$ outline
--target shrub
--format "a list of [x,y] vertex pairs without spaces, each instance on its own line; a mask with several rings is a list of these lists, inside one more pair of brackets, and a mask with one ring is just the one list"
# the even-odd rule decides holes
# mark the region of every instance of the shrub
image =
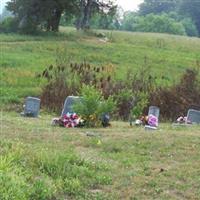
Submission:
[[101,118],[104,113],[109,113],[113,112],[115,108],[115,104],[112,97],[109,97],[106,101],[103,97],[102,94],[98,90],[93,87],[95,86],[90,86],[84,85],[81,90],[80,95],[83,99],[80,103],[77,103],[74,107],[75,112],[82,116],[83,119],[85,120],[87,128],[88,127],[96,127],[100,126],[101,122]]
[[[145,93],[148,100],[148,94],[154,90],[155,90],[156,77],[151,75],[151,69],[148,64],[148,60],[145,56],[143,66],[139,68],[139,70],[135,72],[129,69],[127,73],[123,79],[119,80],[115,78],[115,70],[114,66],[110,64],[105,66],[97,67],[93,66],[88,63],[84,62],[79,64],[77,63],[69,63],[66,59],[62,57],[62,53],[60,53],[55,66],[52,65],[45,69],[42,74],[38,74],[37,77],[41,77],[46,79],[46,83],[42,90],[41,98],[43,106],[44,106],[53,111],[60,112],[64,101],[67,96],[76,95],[74,96],[81,94],[81,92],[83,85],[88,86],[88,87],[100,92],[97,96],[102,102],[100,107],[97,109],[102,109],[102,111],[98,110],[97,112],[101,113],[108,112],[110,107],[112,108],[113,99],[116,102],[117,108],[114,113],[115,117],[120,119],[127,120],[135,103],[139,103],[141,98],[139,97],[140,91]],[[91,108],[87,107],[90,111],[91,118],[94,118],[92,123],[95,125],[95,121],[99,123],[99,114],[95,114],[93,110],[92,104],[88,104]],[[102,98],[107,99],[106,104],[103,103]],[[92,103],[96,106],[96,101]],[[87,111],[81,111],[83,114]],[[89,115],[87,115],[87,119],[89,119]],[[90,95],[89,93],[86,95]]]
[[148,60],[146,56],[144,59],[144,64],[143,66],[139,68],[139,70],[134,73],[130,70],[127,71],[127,74],[124,80],[119,83],[114,86],[116,86],[113,91],[114,91],[114,99],[116,100],[117,104],[117,115],[120,119],[127,120],[134,115],[139,112],[140,113],[144,111],[146,102],[148,102],[149,96],[149,94],[155,90],[156,88],[156,77],[152,76],[151,73],[151,69],[148,64]]
[[114,95],[116,96],[114,96],[117,102],[117,117],[121,119],[126,120],[128,118],[130,111],[133,107],[134,106],[135,96],[132,90],[128,88],[124,88],[120,90]]
[[148,94],[143,92],[139,92],[136,94],[137,98],[135,104],[131,111],[131,118],[136,119],[140,117],[143,113],[144,109],[147,107],[148,103]]
[[88,85],[93,85],[97,89],[102,91],[104,97],[108,98],[111,93],[113,86],[112,88],[113,83],[112,82],[113,66],[109,65],[100,67],[96,67],[89,64],[85,62],[81,63],[71,63],[61,56],[60,55],[55,66],[51,65],[45,69],[42,73],[37,75],[37,77],[45,78],[47,82],[43,88],[41,97],[42,103],[44,106],[53,111],[60,112],[63,105],[64,99],[68,96],[74,95],[75,96],[79,94],[83,84]]
[[5,18],[0,24],[0,32],[4,32],[6,33],[13,32],[17,32],[18,30],[18,23],[17,19],[12,17],[7,17],[9,18]]
[[200,92],[199,71],[194,69],[187,69],[183,75],[179,83],[171,86],[172,87],[167,88],[161,87],[156,90],[150,94],[150,104],[159,106],[161,110],[161,114],[164,119],[171,120],[175,120],[178,116],[182,115],[186,115],[188,109],[194,107],[199,106]]
[[136,31],[149,32],[167,33],[181,35],[186,35],[185,29],[182,23],[178,22],[171,18],[166,14],[159,15],[149,14],[147,15],[139,18],[138,23],[136,27]]
[[184,18],[181,22],[185,28],[186,34],[189,36],[198,36],[198,32],[197,28],[195,24],[192,20],[193,19],[188,18]]

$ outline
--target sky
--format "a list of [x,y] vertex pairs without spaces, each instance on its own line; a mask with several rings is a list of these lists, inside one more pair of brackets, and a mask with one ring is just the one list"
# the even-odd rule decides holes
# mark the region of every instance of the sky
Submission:
[[[125,11],[129,10],[133,10],[133,11],[137,10],[139,4],[143,2],[143,0],[116,0],[117,4],[122,7]],[[6,2],[10,0],[0,0],[0,13],[2,12],[3,8],[4,7]]]
[[0,13],[2,13],[3,8],[5,5],[5,3],[9,0],[0,0]]
[[130,10],[134,11],[138,9],[139,4],[143,2],[143,0],[117,0],[117,4],[121,6],[125,11]]

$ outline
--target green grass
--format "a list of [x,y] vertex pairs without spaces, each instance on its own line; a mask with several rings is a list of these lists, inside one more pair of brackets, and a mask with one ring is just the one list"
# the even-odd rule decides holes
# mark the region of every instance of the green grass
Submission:
[[[0,125],[0,192],[0,199],[4,200],[41,199],[108,199],[164,199],[199,199],[200,193],[200,178],[199,174],[200,156],[200,126],[188,127],[179,127],[175,128],[168,124],[161,124],[159,130],[155,132],[145,132],[144,127],[136,127],[130,128],[127,123],[117,122],[113,122],[112,127],[105,129],[68,129],[50,126],[51,116],[43,115],[38,119],[25,118],[21,117],[16,113],[1,112]],[[97,133],[98,137],[89,137],[85,135],[87,131]]]
[[[0,118],[0,200],[37,200],[92,199],[101,200],[124,199],[138,200],[143,199],[188,199],[200,199],[200,178],[199,174],[200,156],[200,127],[173,127],[169,124],[161,124],[159,130],[155,132],[147,132],[141,127],[130,128],[127,123],[113,122],[112,127],[105,129],[68,129],[50,126],[52,116],[46,115],[43,111],[40,119],[24,118],[13,112],[2,112],[8,104],[11,109],[18,104],[20,112],[22,108],[19,104],[25,96],[31,95],[36,96],[40,95],[43,82],[35,78],[36,74],[41,72],[47,66],[56,62],[56,58],[64,56],[69,60],[79,62],[86,60],[95,65],[115,65],[117,73],[117,78],[123,77],[127,68],[131,68],[133,71],[144,65],[145,61],[155,74],[160,76],[165,75],[170,79],[160,84],[170,84],[178,79],[181,73],[188,67],[197,67],[200,60],[200,39],[162,34],[117,32],[104,31],[110,41],[105,43],[95,37],[76,32],[70,28],[61,28],[62,33],[36,36],[28,36],[12,34],[0,34],[0,105],[1,109]],[[97,133],[97,137],[86,137],[87,132]]]
[[55,63],[57,58],[64,55],[68,60],[76,62],[81,62],[85,60],[95,65],[106,65],[113,64],[117,71],[117,78],[123,77],[127,68],[131,68],[133,71],[144,65],[145,61],[155,74],[160,76],[165,75],[169,79],[160,84],[170,84],[178,79],[179,75],[188,67],[196,67],[200,59],[200,39],[162,34],[145,33],[113,32],[105,31],[106,34],[110,41],[105,43],[94,37],[86,35],[82,33],[77,33],[73,28],[61,28],[61,33],[57,34],[53,34],[36,36],[28,36],[12,34],[0,34],[0,91],[1,95],[0,100],[0,105],[21,102],[24,97],[29,95],[38,96],[41,92],[41,88],[42,84],[39,80],[35,78],[35,74],[42,72],[48,65]]

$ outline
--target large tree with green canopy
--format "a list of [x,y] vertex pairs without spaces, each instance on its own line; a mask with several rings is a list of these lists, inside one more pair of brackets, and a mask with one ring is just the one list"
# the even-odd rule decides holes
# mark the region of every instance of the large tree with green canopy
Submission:
[[181,0],[181,2],[179,10],[181,14],[186,15],[190,17],[191,17],[195,24],[200,35],[200,0],[190,0],[192,1],[185,0]]
[[139,14],[142,15],[146,15],[151,13],[155,14],[159,14],[163,12],[167,13],[173,11],[177,9],[181,0],[144,0],[144,2],[140,4],[139,9]]
[[76,0],[27,0],[11,0],[7,5],[7,9],[11,11],[19,21],[19,27],[23,29],[27,29],[27,31],[31,31],[36,30],[37,27],[40,26],[44,28],[49,31],[58,31],[59,24],[61,16],[64,11],[68,12],[69,14],[75,12]]
[[19,28],[25,31],[31,33],[35,31],[38,27],[44,29],[48,31],[58,31],[58,30],[61,17],[65,12],[65,16],[74,15],[77,19],[76,25],[77,29],[85,29],[90,28],[90,20],[93,14],[97,12],[108,12],[113,6],[113,1],[107,0],[27,0],[10,0],[7,4],[7,9],[12,12],[17,20],[18,18]]

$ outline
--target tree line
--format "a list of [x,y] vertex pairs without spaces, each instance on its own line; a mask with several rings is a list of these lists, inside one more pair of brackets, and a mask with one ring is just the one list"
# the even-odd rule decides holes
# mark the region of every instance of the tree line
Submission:
[[147,32],[156,32],[177,34],[181,35],[198,36],[200,35],[200,1],[176,0],[144,0],[144,2],[139,5],[138,11],[123,11],[123,9],[116,5],[115,0],[39,0],[10,0],[7,4],[6,8],[12,15],[12,19],[7,19],[0,24],[0,30],[1,32],[2,23],[7,28],[12,27],[12,30],[16,30],[25,33],[33,33],[39,30],[51,31],[55,32],[59,30],[59,25],[69,26],[75,26],[78,30],[81,29],[85,30],[91,28],[104,29],[121,30]]
[[192,0],[191,1],[187,0],[144,0],[144,2],[139,6],[139,10],[136,12],[125,12],[123,16],[121,29],[126,30],[133,31],[150,32],[154,32],[169,33],[182,35],[195,36],[200,36],[200,1]]
[[74,24],[77,29],[90,29],[90,21],[94,13],[104,13],[108,12],[115,7],[114,2],[109,0],[41,0],[10,0],[7,4],[6,9],[12,13],[13,17],[12,21],[14,21],[15,28],[25,33],[33,33],[38,30],[55,31],[55,32],[59,30],[59,26],[63,15],[67,21],[71,20],[73,18],[77,19]]

